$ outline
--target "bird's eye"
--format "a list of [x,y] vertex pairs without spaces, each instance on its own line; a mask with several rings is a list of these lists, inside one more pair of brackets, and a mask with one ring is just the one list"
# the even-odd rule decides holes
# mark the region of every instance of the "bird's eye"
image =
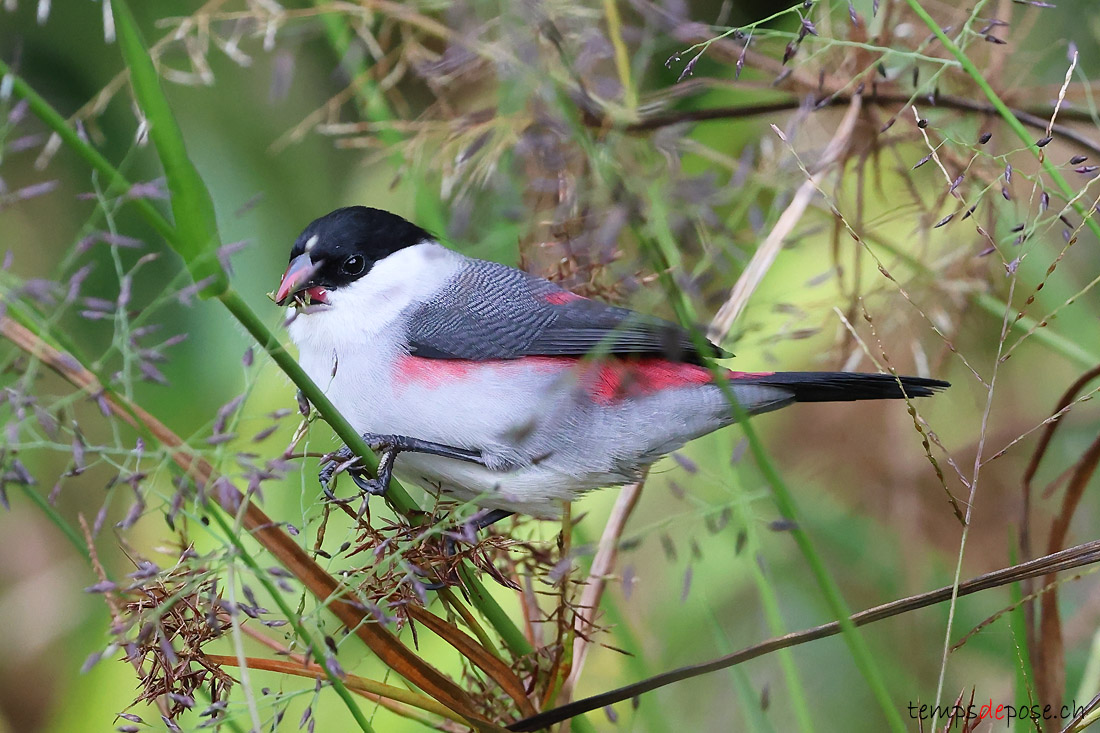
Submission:
[[366,264],[365,258],[359,255],[352,255],[345,260],[341,266],[341,270],[345,275],[354,276],[362,274],[365,268]]

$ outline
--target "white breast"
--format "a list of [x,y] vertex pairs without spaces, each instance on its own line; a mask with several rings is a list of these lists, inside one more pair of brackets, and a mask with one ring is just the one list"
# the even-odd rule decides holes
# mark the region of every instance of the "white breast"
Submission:
[[425,242],[397,251],[380,261],[364,276],[351,285],[328,292],[329,306],[298,315],[289,326],[289,334],[299,350],[301,366],[360,432],[393,432],[385,428],[386,416],[398,410],[391,382],[393,361],[403,353],[404,339],[398,315],[413,303],[427,298],[449,280],[460,267],[464,258],[434,242]]

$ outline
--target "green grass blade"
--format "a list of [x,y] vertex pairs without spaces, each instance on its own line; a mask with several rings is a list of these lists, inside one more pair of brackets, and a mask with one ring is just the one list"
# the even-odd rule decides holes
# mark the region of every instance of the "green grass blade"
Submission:
[[1039,160],[1043,170],[1072,204],[1073,209],[1084,218],[1086,224],[1096,236],[1100,238],[1100,223],[1090,216],[1089,206],[1074,198],[1077,194],[1057,166],[1050,162],[1033,136],[1002,99],[963,50],[952,40],[920,4],[917,0],[907,0],[908,5],[913,11],[927,26],[943,45],[946,51],[956,58],[961,68],[975,83],[1006,123],[1035,156]]
[[[275,335],[233,288],[229,287],[219,297],[223,304],[246,329],[313,405],[340,438],[363,459],[364,463],[372,470],[377,467],[377,458],[350,424],[335,408],[322,391],[308,376]],[[18,98],[27,100],[31,111],[62,139],[63,143],[76,152],[114,187],[125,191],[133,186],[118,170],[89,144],[80,138],[66,119],[0,60],[0,73],[11,80],[13,93]],[[181,252],[182,234],[147,200],[138,198],[131,201],[147,223],[155,229],[176,252]],[[396,480],[391,485],[386,499],[403,514],[414,511],[418,508]]]
[[240,534],[230,523],[222,511],[216,510],[211,515],[227,541],[233,544],[237,554],[244,564],[253,571],[254,578],[265,588],[319,667],[324,670],[330,683],[364,733],[373,733],[373,728],[339,675],[331,673],[324,652],[327,647],[322,641],[314,638],[300,621],[298,616],[286,601],[270,579],[265,571],[245,547]]
[[[1017,708],[1035,703],[1029,691],[1032,687],[1033,673],[1028,642],[1027,623],[1021,583],[1017,582],[1009,586],[1011,609],[1009,613],[1009,624],[1012,637],[1017,653],[1017,663],[1015,667],[1015,703]],[[1009,540],[1009,559],[1011,564],[1019,563],[1018,552],[1015,543]],[[1016,730],[1021,731],[1031,730],[1031,721],[1024,719],[1017,722]]]
[[[850,620],[851,612],[838,585],[829,572],[807,531],[793,494],[768,455],[747,414],[736,400],[722,370],[712,365],[716,382],[723,389],[734,415],[746,438],[750,452],[771,492],[773,500],[779,513],[792,527],[789,533],[802,555],[831,613],[840,625],[842,636],[859,671],[866,681],[891,730],[902,733],[906,728],[898,708],[890,697],[882,672],[863,635]],[[670,256],[675,257],[675,243],[668,224],[668,212],[660,195],[651,197],[653,208],[650,213],[651,237],[642,232],[640,238],[658,274],[658,279],[679,321],[689,327],[697,321],[693,307],[670,274],[673,265]],[[705,351],[707,343],[696,327],[691,330],[698,346]]]
[[[377,458],[347,420],[338,412],[324,393],[309,377],[276,336],[233,288],[227,285],[217,297],[300,390],[336,433],[362,460],[369,469],[376,470]],[[126,191],[133,186],[116,168],[78,135],[65,118],[0,60],[0,73],[9,79],[15,96],[27,100],[32,112],[57,134],[65,144],[79,154],[114,188]],[[510,648],[519,648],[525,640],[516,626],[482,588],[482,592],[475,595],[473,602],[502,637],[511,641]],[[134,199],[133,204],[150,225],[183,257],[188,247],[183,242],[184,236],[146,199]],[[393,480],[385,498],[401,514],[411,515],[419,509],[398,481]],[[192,185],[202,186],[204,193],[196,197],[195,207],[204,208],[201,199],[211,200],[201,179],[190,178]],[[216,232],[212,240],[200,232],[196,241],[204,243],[214,242],[215,253],[218,239]],[[184,151],[177,164],[195,171]],[[165,169],[170,183],[173,174],[165,163]],[[152,90],[163,95],[158,84]],[[172,112],[165,102],[163,109]],[[182,146],[182,138],[175,140]],[[140,37],[131,39],[140,43]]]
[[158,74],[126,0],[113,0],[112,5],[122,54],[129,69],[131,82],[136,100],[146,117],[149,133],[165,171],[175,225],[180,237],[172,244],[184,260],[196,283],[206,283],[199,294],[205,297],[219,295],[229,289],[228,278],[218,258],[220,242],[213,200],[198,171],[188,156],[181,131],[162,88]]
[[[474,572],[465,563],[461,566],[465,584],[472,594],[471,602],[494,629],[514,655],[521,656],[533,651],[520,629],[488,593]],[[352,62],[346,70],[351,78],[363,80],[354,87],[360,115],[371,122],[394,120],[395,117],[382,91],[368,76],[368,65],[362,59]],[[320,16],[326,36],[336,55],[342,60],[346,59],[355,34],[344,15],[336,13],[325,13]],[[446,210],[438,196],[429,195],[426,187],[419,187],[414,200],[418,222],[430,230],[444,231],[447,223]],[[406,167],[400,151],[401,134],[393,130],[383,129],[377,134],[385,147],[392,149],[390,157],[396,170]],[[315,0],[315,7],[324,4]]]
[[[1087,206],[1076,198],[1076,193],[1062,174],[1043,152],[1042,148],[1045,144],[1035,140],[962,48],[946,33],[917,0],[907,0],[908,6],[939,40],[949,54],[955,58],[963,72],[975,83],[1007,125],[1037,158],[1044,173],[1053,181],[1095,236],[1100,237],[1100,223],[1092,217],[1091,205]],[[944,641],[944,654],[941,666],[935,701],[938,704],[944,688],[949,645],[956,600],[952,598]],[[963,529],[956,567],[954,582],[958,583],[970,525]],[[997,350],[1000,357],[1004,342],[1004,336]],[[1005,311],[1005,323],[1009,324],[1009,311]],[[932,727],[936,726],[938,718],[933,716]],[[973,480],[975,487],[978,477],[976,472]],[[992,387],[990,387],[990,399],[992,399]],[[972,485],[971,492],[972,497],[975,489]],[[997,374],[994,366],[994,379]],[[1007,326],[1003,329],[1007,335]]]

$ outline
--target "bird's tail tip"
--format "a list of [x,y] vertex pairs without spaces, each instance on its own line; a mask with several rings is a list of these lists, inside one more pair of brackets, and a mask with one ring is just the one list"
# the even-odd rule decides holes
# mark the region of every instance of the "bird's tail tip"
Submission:
[[751,378],[752,382],[763,385],[779,387],[792,393],[796,402],[820,402],[910,398],[931,396],[951,385],[947,381],[915,376],[897,376],[887,373],[815,372],[778,372]]

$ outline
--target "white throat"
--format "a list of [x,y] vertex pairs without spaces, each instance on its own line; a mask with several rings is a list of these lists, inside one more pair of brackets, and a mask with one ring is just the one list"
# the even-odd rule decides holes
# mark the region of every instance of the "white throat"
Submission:
[[330,352],[341,345],[362,344],[372,341],[386,329],[392,329],[399,314],[410,305],[427,300],[453,276],[461,266],[463,257],[432,240],[401,249],[378,261],[367,274],[351,284],[328,292],[329,305],[320,307],[313,312],[298,314],[289,327],[290,336],[302,353],[315,349]]

